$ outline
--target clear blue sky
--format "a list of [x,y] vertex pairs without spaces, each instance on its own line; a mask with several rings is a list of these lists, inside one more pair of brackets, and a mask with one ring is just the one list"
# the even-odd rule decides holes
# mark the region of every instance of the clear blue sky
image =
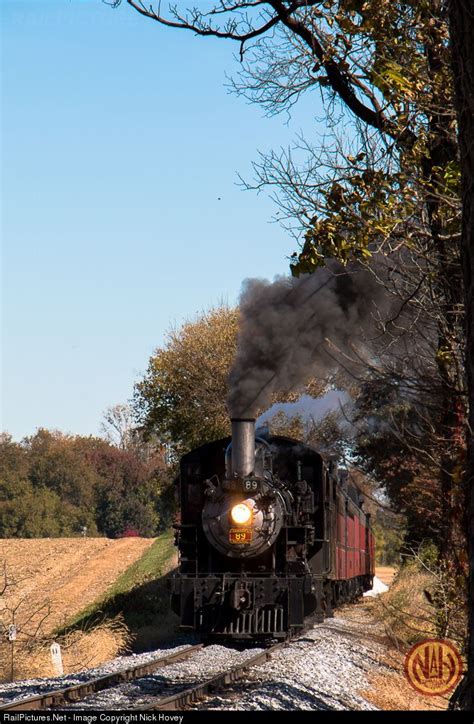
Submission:
[[278,225],[268,223],[276,209],[267,197],[237,188],[237,171],[251,179],[251,162],[261,150],[287,145],[302,127],[308,134],[317,130],[312,117],[321,113],[317,95],[300,107],[287,127],[286,117],[264,118],[263,110],[227,93],[225,74],[237,70],[236,45],[196,38],[189,33],[167,30],[137,14],[125,4],[115,11],[98,0],[2,0],[2,217],[2,428],[18,439],[42,426],[80,434],[97,434],[105,407],[128,400],[154,349],[162,343],[165,329],[222,300],[236,303],[242,279],[251,276],[271,277],[286,272],[294,242]]

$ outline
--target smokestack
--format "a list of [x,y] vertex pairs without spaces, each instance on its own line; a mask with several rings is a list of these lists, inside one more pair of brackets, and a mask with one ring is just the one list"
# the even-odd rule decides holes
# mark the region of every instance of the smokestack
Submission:
[[232,442],[231,465],[231,472],[233,476],[244,477],[249,475],[254,471],[255,461],[255,419],[243,419],[231,418],[232,428]]

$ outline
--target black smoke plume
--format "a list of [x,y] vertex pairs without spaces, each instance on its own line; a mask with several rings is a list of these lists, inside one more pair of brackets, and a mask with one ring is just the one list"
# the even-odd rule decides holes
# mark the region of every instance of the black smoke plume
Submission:
[[353,355],[354,349],[361,346],[363,340],[376,331],[375,316],[383,303],[384,291],[372,274],[357,264],[347,268],[332,263],[310,275],[293,278],[281,277],[272,282],[260,279],[249,279],[244,282],[240,300],[241,315],[236,354],[229,378],[230,390],[227,402],[231,417],[254,417],[269,406],[274,391],[301,391],[311,377],[325,378],[338,367],[338,356]]

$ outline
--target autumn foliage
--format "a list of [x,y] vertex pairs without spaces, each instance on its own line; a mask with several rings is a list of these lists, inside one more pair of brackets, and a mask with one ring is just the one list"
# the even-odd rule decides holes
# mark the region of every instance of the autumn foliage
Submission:
[[49,537],[79,535],[103,535],[116,537],[133,528],[141,535],[155,535],[166,523],[170,500],[170,477],[164,466],[162,456],[142,458],[137,450],[122,450],[99,438],[66,435],[59,432],[40,429],[36,434],[18,443],[5,433],[0,438],[0,537]]
[[226,406],[228,387],[228,374],[236,349],[238,322],[238,310],[223,306],[202,313],[197,319],[186,322],[180,329],[174,328],[169,331],[164,346],[157,349],[150,359],[146,373],[135,389],[134,405],[138,420],[146,434],[156,434],[161,440],[166,441],[179,453],[230,433],[230,422]]

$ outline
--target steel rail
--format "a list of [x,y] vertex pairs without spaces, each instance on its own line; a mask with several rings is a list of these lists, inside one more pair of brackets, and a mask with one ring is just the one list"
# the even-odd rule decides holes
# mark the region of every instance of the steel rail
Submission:
[[239,664],[232,667],[219,674],[214,676],[187,689],[181,691],[171,696],[157,699],[155,702],[140,707],[140,711],[161,710],[183,710],[185,707],[197,702],[209,695],[226,687],[243,678],[251,667],[264,663],[271,658],[275,652],[289,645],[290,640],[286,640],[276,644]]
[[89,695],[131,680],[145,676],[162,667],[187,659],[199,650],[203,648],[203,644],[197,644],[147,663],[99,677],[82,683],[51,691],[5,704],[0,704],[0,712],[13,711],[22,711],[43,709],[60,706],[79,701]]

